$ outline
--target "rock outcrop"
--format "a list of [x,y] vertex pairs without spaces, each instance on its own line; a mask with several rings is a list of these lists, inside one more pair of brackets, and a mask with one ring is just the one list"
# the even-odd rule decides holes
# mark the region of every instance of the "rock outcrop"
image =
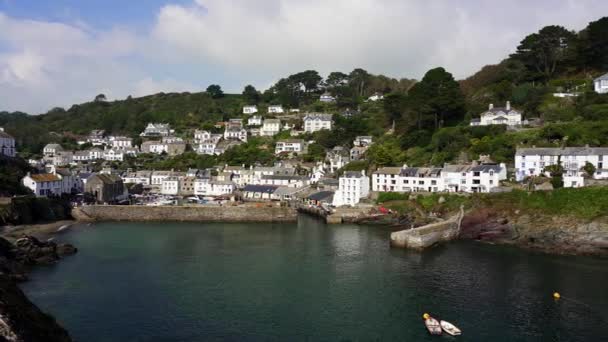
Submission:
[[39,341],[51,342],[58,341],[72,341],[68,333],[50,316],[44,313],[26,298],[15,282],[27,280],[27,274],[32,266],[55,263],[64,256],[76,253],[76,248],[68,244],[57,244],[53,242],[41,241],[31,236],[25,236],[15,241],[14,245],[4,238],[0,238],[0,341],[32,342]]
[[463,220],[459,237],[463,239],[472,239],[489,242],[515,245],[557,254],[571,254],[608,256],[608,219],[602,218],[588,221],[567,216],[551,216],[539,213],[533,214],[524,214],[517,211],[512,212],[500,211],[482,207],[466,214]]

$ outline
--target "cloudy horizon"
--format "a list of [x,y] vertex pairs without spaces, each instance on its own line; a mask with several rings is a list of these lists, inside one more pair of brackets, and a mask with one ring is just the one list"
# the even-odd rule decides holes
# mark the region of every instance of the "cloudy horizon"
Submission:
[[428,2],[389,0],[332,1],[270,0],[252,2],[244,0],[149,0],[144,3],[92,0],[85,3],[75,0],[56,0],[52,5],[33,0],[0,0],[0,111],[21,111],[37,114],[58,106],[66,108],[73,104],[91,100],[100,92],[112,99],[176,91],[202,91],[210,84],[220,84],[226,92],[240,93],[245,85],[252,84],[259,89],[265,89],[281,77],[308,69],[318,70],[324,76],[333,71],[349,72],[358,67],[394,78],[421,78],[427,70],[440,65],[460,79],[471,75],[485,65],[497,63],[509,55],[526,35],[537,31],[544,26],[554,24],[578,31],[608,11],[608,2],[595,0],[586,2],[568,0],[525,2],[526,12],[521,11],[524,1],[500,2],[464,0],[456,5],[437,0]]

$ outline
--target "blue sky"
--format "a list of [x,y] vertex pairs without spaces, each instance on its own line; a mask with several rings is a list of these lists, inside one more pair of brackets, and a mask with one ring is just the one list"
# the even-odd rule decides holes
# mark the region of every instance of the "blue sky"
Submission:
[[427,70],[441,65],[460,79],[469,76],[484,65],[498,62],[514,50],[520,40],[546,25],[558,24],[577,31],[608,11],[608,1],[602,0],[515,0],[511,1],[469,0],[458,1],[428,0],[185,0],[0,0],[0,110],[19,110],[37,114],[56,106],[66,107],[89,100],[102,92],[112,99],[121,99],[129,95],[140,96],[162,91],[202,91],[211,83],[219,83],[227,92],[240,92],[247,83],[264,90],[282,76],[308,69],[314,69],[325,75],[332,71],[348,72],[357,67],[396,78],[421,78]]
[[[170,2],[164,0],[46,0],[0,0],[0,12],[19,18],[66,22],[74,22],[81,21],[97,28],[105,29],[110,28],[114,25],[130,25],[143,28],[150,27],[154,22],[154,17],[162,6]],[[176,0],[171,2],[177,4],[187,4],[191,2],[186,0]]]

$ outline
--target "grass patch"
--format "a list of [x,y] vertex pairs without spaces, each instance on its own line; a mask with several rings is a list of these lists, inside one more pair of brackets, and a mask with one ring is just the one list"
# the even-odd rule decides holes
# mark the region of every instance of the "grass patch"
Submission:
[[567,216],[572,216],[585,219],[592,219],[608,214],[608,188],[604,187],[587,187],[585,188],[562,188],[551,191],[528,192],[520,190],[516,190],[506,193],[482,195],[475,197],[480,201],[479,205],[484,206],[494,207],[498,209],[507,209],[527,211],[538,211],[547,214]]

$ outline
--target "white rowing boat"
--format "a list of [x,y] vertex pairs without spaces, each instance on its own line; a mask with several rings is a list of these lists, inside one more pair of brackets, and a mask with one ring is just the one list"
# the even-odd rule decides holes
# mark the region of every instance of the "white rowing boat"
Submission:
[[441,335],[442,333],[442,329],[438,321],[434,318],[429,316],[424,322],[427,329],[431,335]]
[[457,336],[462,334],[461,330],[454,325],[449,322],[442,320],[441,319],[440,324],[441,328],[447,333],[453,336]]

